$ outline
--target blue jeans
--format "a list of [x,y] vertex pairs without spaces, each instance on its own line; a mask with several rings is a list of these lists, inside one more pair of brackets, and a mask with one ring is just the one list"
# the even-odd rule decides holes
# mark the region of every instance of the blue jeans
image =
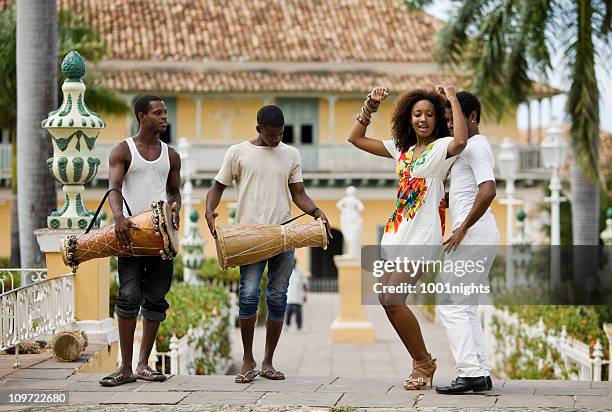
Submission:
[[261,281],[266,263],[268,266],[268,280],[266,292],[266,301],[268,310],[267,319],[275,321],[283,321],[286,309],[287,291],[290,276],[292,272],[294,261],[294,250],[289,250],[266,260],[240,267],[239,314],[240,318],[248,318],[256,316],[258,307]]

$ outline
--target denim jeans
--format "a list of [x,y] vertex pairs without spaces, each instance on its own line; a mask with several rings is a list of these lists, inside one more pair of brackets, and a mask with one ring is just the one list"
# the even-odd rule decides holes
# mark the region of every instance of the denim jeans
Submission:
[[286,309],[287,291],[290,276],[292,272],[294,261],[294,250],[289,250],[266,260],[240,267],[239,318],[248,318],[256,316],[258,307],[261,281],[266,263],[268,266],[268,280],[266,292],[266,301],[268,310],[267,319],[277,321],[283,321]]
[[292,315],[295,313],[296,321],[298,330],[301,330],[302,326],[302,305],[300,304],[288,304],[287,306],[286,321],[286,325],[290,327]]
[[118,257],[119,291],[115,306],[115,312],[121,319],[133,319],[137,317],[142,307],[142,315],[145,320],[162,321],[166,319],[166,311],[169,306],[165,298],[171,286],[173,269],[173,260],[163,260],[159,257]]

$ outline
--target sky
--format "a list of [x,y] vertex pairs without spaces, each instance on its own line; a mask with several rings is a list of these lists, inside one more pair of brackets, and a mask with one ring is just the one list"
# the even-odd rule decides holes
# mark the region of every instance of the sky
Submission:
[[[612,67],[612,62],[608,61],[606,62],[599,61],[596,70],[600,92],[600,114],[601,128],[608,132],[612,132],[612,74],[603,66]],[[560,95],[552,98],[552,105],[547,101],[543,102],[542,113],[542,127],[548,127],[552,119],[559,119],[563,120],[566,117],[564,108],[566,100],[566,95]],[[436,0],[433,5],[426,8],[427,12],[442,20],[448,20],[449,16],[449,11],[452,9],[450,0]],[[549,85],[567,91],[570,85],[564,78],[564,74],[562,70],[557,70],[550,74]],[[528,115],[527,105],[523,104],[519,106],[517,120],[517,124],[520,129],[527,129],[527,123]],[[538,119],[538,107],[537,102],[531,105],[531,114],[532,128],[536,128],[540,127]],[[552,66],[557,67],[561,66],[559,63]],[[555,60],[561,60],[558,55]]]

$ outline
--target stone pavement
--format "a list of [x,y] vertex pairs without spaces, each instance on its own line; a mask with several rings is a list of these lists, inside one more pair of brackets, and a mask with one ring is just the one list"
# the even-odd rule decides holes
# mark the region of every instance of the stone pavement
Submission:
[[[303,307],[304,315],[304,323],[303,330],[298,332],[295,326],[285,327],[275,354],[274,365],[288,376],[336,376],[352,378],[395,378],[403,382],[412,370],[411,358],[393,329],[381,307],[372,305],[366,306],[366,316],[373,324],[375,331],[375,342],[371,344],[332,344],[330,340],[330,327],[338,312],[338,295],[333,293],[310,293],[307,302]],[[416,308],[415,313],[419,319],[423,335],[429,351],[437,360],[436,378],[450,381],[454,376],[454,364],[445,333],[441,327],[433,322]],[[259,363],[263,357],[265,340],[265,328],[257,328],[254,340],[254,354]],[[242,347],[239,329],[233,333],[232,348],[235,365],[241,365]]]
[[[367,307],[367,316],[375,324],[376,342],[370,345],[330,344],[329,327],[338,310],[336,295],[312,294],[305,308],[305,329],[300,332],[285,330],[277,349],[276,366],[287,374],[286,381],[272,381],[259,377],[249,384],[234,384],[232,376],[173,376],[163,383],[137,382],[114,388],[102,388],[97,382],[104,374],[73,374],[74,365],[64,364],[46,358],[30,362],[20,370],[0,371],[0,394],[9,391],[67,391],[69,404],[60,408],[69,411],[117,411],[130,410],[148,412],[153,410],[258,412],[303,411],[328,411],[333,412],[439,410],[451,411],[474,410],[612,410],[612,382],[558,381],[530,381],[494,380],[494,390],[483,394],[449,396],[436,394],[434,390],[407,391],[401,386],[409,371],[409,357],[394,334],[379,307]],[[453,375],[452,361],[444,332],[419,312],[423,332],[430,351],[439,359],[434,384],[446,384]],[[263,354],[264,330],[258,327],[255,338],[255,353],[260,361]],[[0,410],[31,410],[33,405],[11,406],[4,403]],[[234,357],[240,359],[240,340],[237,331],[234,335]]]
[[[381,378],[313,377],[289,377],[284,381],[270,381],[259,377],[251,384],[234,384],[232,376],[174,376],[163,383],[139,382],[123,385],[116,388],[103,388],[97,382],[104,374],[76,374],[62,379],[59,375],[52,379],[37,379],[30,375],[16,379],[4,378],[0,383],[0,391],[46,390],[59,391],[68,391],[69,404],[73,407],[63,407],[62,410],[82,410],[88,405],[94,410],[136,410],[140,411],[161,410],[256,411],[341,411],[362,410],[393,411],[438,408],[446,410],[463,410],[469,408],[484,410],[536,410],[541,408],[556,409],[612,410],[612,382],[556,381],[494,381],[495,389],[485,395],[448,396],[436,394],[433,390],[405,391],[397,379]],[[2,405],[0,410],[26,409]]]

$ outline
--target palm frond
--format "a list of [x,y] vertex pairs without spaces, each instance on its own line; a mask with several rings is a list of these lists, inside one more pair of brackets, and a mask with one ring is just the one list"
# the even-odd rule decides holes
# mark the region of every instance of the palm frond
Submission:
[[460,63],[464,53],[464,49],[468,43],[469,33],[473,31],[473,27],[478,25],[482,17],[481,10],[487,6],[486,2],[470,1],[463,4],[454,14],[447,24],[438,31],[436,38],[434,54],[436,58],[440,63],[447,64],[449,63],[456,64]]
[[531,61],[530,69],[538,74],[541,78],[545,78],[551,68],[551,62],[549,36],[556,31],[555,23],[551,18],[551,4],[552,0],[534,0],[523,2],[524,8],[521,18],[523,25],[519,30],[526,35],[526,50],[530,63]]
[[576,39],[567,46],[567,60],[570,64],[570,70],[569,79],[571,84],[566,105],[566,109],[571,121],[571,138],[577,162],[585,176],[596,181],[598,174],[599,120],[599,90],[595,70],[595,53],[593,39],[592,15],[593,11],[589,0],[578,0],[577,5],[578,27]]
[[103,86],[99,79],[90,77],[87,86],[85,97],[88,106],[93,110],[97,112],[101,112],[108,115],[123,115],[129,113],[131,109],[126,102],[123,97]]

